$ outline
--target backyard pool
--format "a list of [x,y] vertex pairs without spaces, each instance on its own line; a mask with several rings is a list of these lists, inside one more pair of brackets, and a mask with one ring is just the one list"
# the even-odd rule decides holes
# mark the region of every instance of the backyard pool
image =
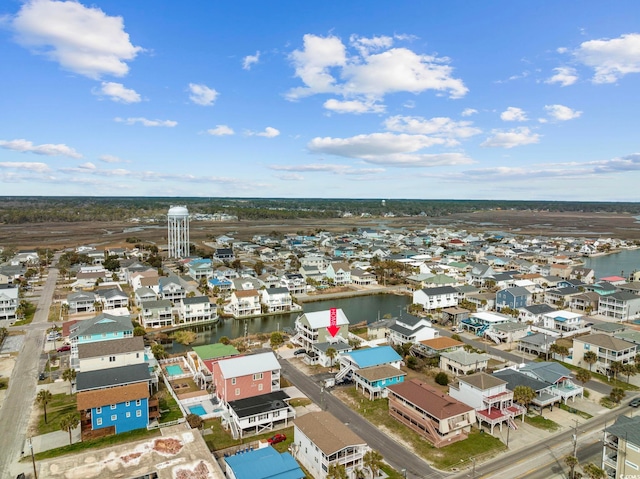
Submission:
[[207,414],[206,410],[205,409],[202,405],[194,405],[196,406],[191,406],[188,408],[191,413],[199,416],[203,416]]
[[176,364],[177,365],[172,365],[166,366],[166,371],[169,376],[174,376],[184,374],[184,371],[181,366]]

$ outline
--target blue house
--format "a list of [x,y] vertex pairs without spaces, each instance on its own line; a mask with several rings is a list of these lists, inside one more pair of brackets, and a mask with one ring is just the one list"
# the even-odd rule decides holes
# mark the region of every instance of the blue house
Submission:
[[280,453],[271,446],[267,446],[262,448],[239,453],[231,456],[225,457],[226,469],[226,476],[230,479],[305,479],[305,474],[289,452]]
[[368,393],[372,399],[376,397],[385,397],[387,386],[404,381],[404,373],[400,372],[401,356],[390,346],[379,346],[381,347],[367,348],[343,353],[339,355],[340,370],[335,377],[335,382],[339,383],[347,379],[353,379],[356,384],[356,388],[361,387]]
[[96,316],[96,317],[76,323],[71,327],[69,336],[71,343],[70,366],[75,369],[79,368],[78,346],[84,344],[124,339],[127,338],[133,338],[133,325],[129,316],[116,316],[105,313]]
[[386,365],[379,365],[353,371],[353,377],[357,391],[359,387],[362,387],[363,393],[368,393],[370,400],[382,397],[387,397],[388,392],[387,387],[396,384],[404,382],[406,374],[400,370],[392,366]]
[[516,309],[527,306],[531,299],[532,294],[525,287],[511,287],[513,288],[508,288],[498,291],[496,295],[496,310],[499,311],[504,308]]

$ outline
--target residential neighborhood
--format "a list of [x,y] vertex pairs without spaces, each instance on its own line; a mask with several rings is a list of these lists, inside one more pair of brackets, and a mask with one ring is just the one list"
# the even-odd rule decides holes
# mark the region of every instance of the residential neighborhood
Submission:
[[[38,477],[56,477],[39,455],[65,447],[134,434],[138,440],[182,428],[203,439],[205,477],[308,477],[323,478],[346,477],[427,477],[427,470],[442,477],[489,464],[508,450],[527,447],[535,437],[554,438],[557,431],[570,430],[572,422],[620,412],[602,431],[605,438],[598,466],[611,478],[639,464],[630,453],[621,463],[615,451],[637,448],[632,433],[636,409],[627,405],[639,389],[640,287],[636,275],[599,277],[583,264],[590,239],[517,237],[440,228],[413,231],[355,230],[338,234],[320,231],[313,234],[257,235],[249,241],[226,236],[211,243],[209,254],[175,258],[166,255],[177,248],[105,247],[102,251],[88,244],[57,252],[17,252],[0,264],[0,310],[7,361],[26,360],[20,348],[28,336],[42,330],[45,345],[30,359],[38,370],[37,386],[29,401],[30,432],[19,446],[21,456],[6,463],[11,471],[31,472],[24,450],[33,451]],[[371,298],[377,295],[405,301],[393,314],[360,317],[347,307],[351,298]],[[413,459],[405,466],[374,438],[385,433],[409,451],[408,444],[427,444],[440,454],[409,452]],[[357,435],[343,418],[337,419],[333,400],[347,406],[354,419],[361,416],[386,430]],[[248,324],[274,316],[284,323],[271,330],[249,331]],[[595,244],[632,252],[636,245],[613,239],[599,240]],[[207,335],[235,324],[246,326],[237,337]],[[46,285],[51,294],[46,310],[33,320]],[[326,304],[326,298],[340,299],[346,307],[308,308],[315,303]],[[480,452],[454,460],[467,443]],[[162,255],[162,265],[151,266]]]

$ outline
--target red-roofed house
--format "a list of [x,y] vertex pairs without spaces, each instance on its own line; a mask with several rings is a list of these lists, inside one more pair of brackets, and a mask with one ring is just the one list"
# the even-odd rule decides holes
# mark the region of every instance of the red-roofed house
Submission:
[[476,420],[476,414],[475,409],[445,394],[418,380],[414,379],[410,381],[388,386],[389,411],[390,415],[421,435],[428,441],[438,448],[467,438],[472,426]]
[[626,279],[620,276],[609,276],[607,277],[599,278],[599,281],[605,281],[610,283],[615,286],[616,285],[624,284],[627,282]]

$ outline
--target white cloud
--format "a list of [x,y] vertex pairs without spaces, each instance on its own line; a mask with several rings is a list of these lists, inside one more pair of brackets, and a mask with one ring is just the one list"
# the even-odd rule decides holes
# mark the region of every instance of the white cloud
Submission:
[[[464,97],[468,90],[461,80],[452,77],[453,70],[448,64],[448,58],[418,54],[406,48],[389,48],[392,42],[386,37],[376,37],[370,40],[352,36],[352,42],[356,47],[356,52],[350,55],[342,41],[335,36],[321,37],[307,33],[303,38],[304,48],[291,53],[290,58],[295,68],[295,76],[301,79],[304,85],[290,90],[287,94],[288,99],[297,100],[303,97],[323,93],[343,95],[347,100],[356,99],[379,100],[387,94],[400,91],[418,93],[429,90],[446,93],[452,98]],[[374,54],[371,50],[382,50]]]
[[0,168],[13,169],[22,170],[39,173],[45,173],[51,171],[48,165],[44,163],[38,162],[0,162]]
[[487,147],[499,147],[508,149],[519,146],[538,143],[540,138],[539,134],[532,133],[529,128],[523,127],[518,128],[507,131],[497,130],[492,130],[492,134],[493,136],[484,141],[480,146]]
[[250,70],[253,64],[257,64],[259,61],[260,55],[260,51],[257,51],[255,55],[249,55],[243,58],[243,69],[248,70]]
[[343,157],[360,159],[368,163],[399,167],[425,167],[447,165],[466,164],[474,162],[461,153],[428,154],[417,153],[423,149],[435,145],[447,144],[447,140],[442,138],[436,138],[424,135],[415,135],[387,133],[375,133],[366,135],[359,135],[348,138],[317,137],[311,140],[308,145],[309,150],[316,153],[324,153]]
[[276,177],[281,180],[286,181],[303,181],[305,177],[301,175],[296,173],[291,173],[289,174],[277,175]]
[[113,101],[123,103],[136,103],[141,101],[141,97],[135,90],[126,88],[121,83],[109,82],[102,82],[100,90],[93,93],[108,96]]
[[272,138],[276,137],[280,135],[280,131],[272,127],[266,127],[264,131],[260,132],[248,131],[245,132],[246,135],[251,136],[259,136],[263,137]]
[[468,121],[455,121],[447,117],[438,117],[427,119],[420,117],[402,116],[398,115],[387,118],[384,123],[386,129],[391,131],[414,134],[429,135],[445,138],[455,139],[456,138],[466,138],[482,133],[480,129],[472,126],[472,122]]
[[111,164],[122,163],[127,163],[129,162],[118,157],[111,155],[101,155],[98,159],[103,162]]
[[585,65],[594,69],[595,73],[592,81],[599,84],[604,83],[613,83],[629,73],[640,73],[640,33],[629,33],[613,39],[600,39],[583,42],[577,50],[573,52],[576,59]]
[[86,7],[78,2],[72,1],[32,0],[25,3],[13,19],[12,24],[17,42],[35,52],[40,53],[57,62],[65,69],[92,78],[97,79],[104,75],[123,76],[127,74],[129,67],[126,62],[133,60],[143,48],[133,45],[124,29],[123,17],[109,16],[97,7]]
[[504,121],[516,121],[520,122],[528,120],[526,113],[522,109],[515,107],[508,107],[507,110],[501,113],[500,118]]
[[143,126],[150,127],[175,127],[178,123],[177,121],[169,120],[151,120],[141,117],[127,118],[125,119],[117,117],[113,121],[124,123],[128,125],[142,124]]
[[356,114],[367,113],[381,113],[385,111],[385,106],[381,104],[372,101],[346,100],[342,101],[334,99],[328,99],[323,105],[325,109],[338,113],[352,113]]
[[471,108],[466,108],[466,109],[462,111],[461,116],[466,117],[471,116],[478,113],[478,110]]
[[575,69],[570,67],[557,67],[559,68],[554,68],[555,74],[544,82],[549,84],[558,83],[563,87],[571,85],[575,83],[578,79]]
[[82,158],[82,155],[72,148],[64,144],[47,144],[35,145],[30,141],[23,139],[17,139],[9,141],[0,140],[0,147],[21,152],[29,152],[41,155],[54,156],[67,156],[73,158]]
[[549,116],[558,121],[565,121],[577,118],[581,116],[582,111],[577,111],[570,108],[566,106],[556,104],[554,105],[547,105],[544,107],[547,112]]
[[97,168],[95,164],[90,162],[87,162],[80,165],[79,166],[80,169],[89,170],[96,170]]
[[216,127],[211,129],[207,129],[207,133],[214,136],[221,136],[234,135],[234,132],[235,133],[233,129],[226,125],[216,125]]
[[203,84],[198,84],[190,83],[189,85],[190,99],[193,103],[204,106],[209,106],[213,105],[216,99],[219,94],[215,89],[210,88]]
[[387,171],[383,168],[354,168],[349,165],[344,165],[325,163],[319,164],[293,165],[272,165],[268,168],[278,171],[321,173],[330,173],[342,175],[368,175],[380,173]]

